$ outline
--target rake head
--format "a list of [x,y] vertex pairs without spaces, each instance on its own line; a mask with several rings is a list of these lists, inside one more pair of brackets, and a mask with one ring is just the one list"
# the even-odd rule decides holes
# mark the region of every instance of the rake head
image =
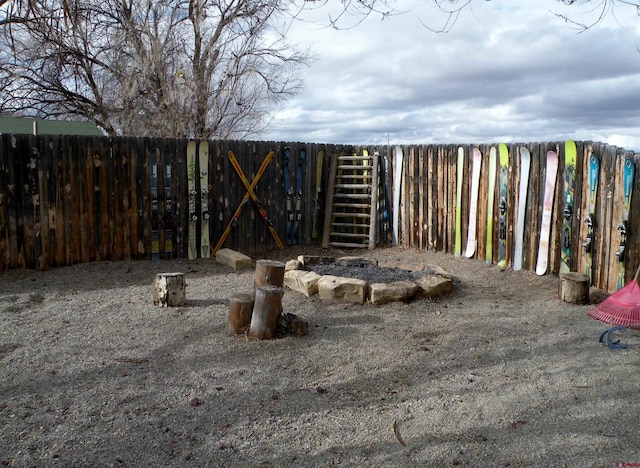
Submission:
[[611,325],[627,326],[625,327],[640,329],[640,287],[637,282],[637,274],[635,279],[622,288],[594,307],[588,314],[596,319]]

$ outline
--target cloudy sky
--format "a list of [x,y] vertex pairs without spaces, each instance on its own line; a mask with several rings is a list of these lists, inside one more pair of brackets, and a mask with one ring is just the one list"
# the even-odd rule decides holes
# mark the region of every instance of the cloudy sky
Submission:
[[[412,7],[407,0],[400,0],[400,5],[407,13],[388,20],[372,15],[353,29],[335,30],[318,24],[298,22],[291,27],[289,39],[310,47],[317,59],[304,73],[305,88],[276,114],[272,127],[262,138],[272,140],[354,144],[473,143],[552,141],[568,139],[601,141],[640,151],[640,18],[636,7],[620,4],[599,24],[580,34],[574,25],[555,15],[562,12],[579,22],[593,22],[599,12],[590,12],[586,5],[567,7],[559,0],[473,0],[447,34],[435,34],[422,25],[440,28],[447,18],[430,4]],[[327,11],[308,13],[307,19],[321,21]]]

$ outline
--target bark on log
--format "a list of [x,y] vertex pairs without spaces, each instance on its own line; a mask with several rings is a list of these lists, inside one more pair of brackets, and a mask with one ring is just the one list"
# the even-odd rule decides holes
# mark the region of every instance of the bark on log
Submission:
[[590,278],[586,275],[574,272],[560,274],[558,293],[558,298],[564,302],[576,304],[585,304],[589,302],[589,286]]
[[278,261],[262,259],[256,261],[255,277],[254,282],[254,296],[257,287],[270,285],[282,288],[284,279],[285,268],[285,264]]
[[176,272],[177,273],[161,273],[156,275],[153,285],[153,302],[155,306],[170,307],[183,306],[186,302],[186,286],[184,280],[184,274]]
[[229,330],[234,333],[238,333],[250,325],[254,302],[253,296],[249,293],[238,293],[230,298],[230,304],[228,320]]
[[279,317],[282,312],[282,297],[284,292],[283,288],[270,285],[265,286],[260,286],[256,288],[254,305],[249,332],[249,336],[258,339],[272,339],[275,335],[277,322]]

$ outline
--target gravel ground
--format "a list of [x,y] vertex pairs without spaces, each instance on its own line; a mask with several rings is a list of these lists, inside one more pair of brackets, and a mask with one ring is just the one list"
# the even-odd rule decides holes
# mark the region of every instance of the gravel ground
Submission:
[[[615,351],[597,342],[607,326],[587,316],[591,306],[570,305],[557,300],[558,277],[538,277],[532,272],[501,271],[482,262],[428,252],[393,248],[364,252],[384,266],[417,269],[436,263],[454,275],[454,292],[442,298],[376,306],[321,302],[286,289],[283,299],[284,311],[305,316],[310,322],[310,335],[253,342],[227,331],[228,297],[237,292],[252,292],[254,270],[236,272],[211,260],[88,264],[41,272],[11,271],[0,276],[0,463],[6,466],[367,466],[640,466],[640,368],[639,364],[640,332],[630,329],[620,335],[629,348]],[[150,288],[156,272],[185,272],[188,304],[177,308],[153,307]],[[284,261],[305,254],[355,255],[351,252],[290,248],[267,257]]]

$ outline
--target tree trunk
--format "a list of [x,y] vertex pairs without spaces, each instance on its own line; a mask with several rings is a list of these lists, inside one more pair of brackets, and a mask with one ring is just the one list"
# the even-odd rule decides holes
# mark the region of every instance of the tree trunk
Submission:
[[590,278],[586,275],[574,272],[568,272],[560,275],[558,294],[558,298],[564,302],[576,304],[585,304],[589,302],[589,286]]
[[156,275],[153,285],[153,299],[154,305],[165,307],[170,307],[183,306],[186,302],[186,297],[184,277],[184,273],[161,273]]
[[234,333],[239,333],[246,327],[250,325],[253,307],[254,307],[254,303],[253,296],[248,293],[238,293],[230,298],[230,305],[228,321],[230,331]]
[[256,261],[256,265],[254,285],[254,296],[256,292],[256,288],[263,286],[274,286],[279,288],[283,287],[284,280],[285,266],[283,262],[262,259]]
[[282,304],[283,288],[270,285],[265,286],[260,286],[256,288],[254,305],[249,332],[249,336],[259,339],[272,339],[275,335],[277,322],[279,317],[282,312]]

